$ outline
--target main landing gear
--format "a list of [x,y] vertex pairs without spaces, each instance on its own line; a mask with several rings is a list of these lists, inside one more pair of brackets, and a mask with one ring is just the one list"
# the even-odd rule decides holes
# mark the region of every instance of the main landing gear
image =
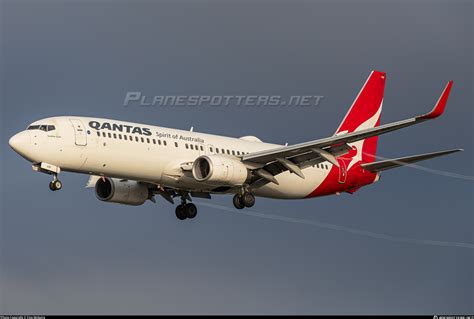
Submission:
[[184,220],[188,218],[191,219],[195,218],[197,214],[197,206],[192,203],[186,203],[186,196],[182,194],[181,199],[181,204],[177,206],[175,211],[176,217],[180,220]]
[[53,174],[53,182],[52,180],[49,184],[49,187],[51,191],[56,191],[61,189],[62,187],[62,182],[57,178],[57,174]]
[[233,198],[233,203],[236,209],[244,209],[242,208],[247,207],[249,208],[255,205],[255,196],[247,190],[245,189],[239,193],[235,194]]

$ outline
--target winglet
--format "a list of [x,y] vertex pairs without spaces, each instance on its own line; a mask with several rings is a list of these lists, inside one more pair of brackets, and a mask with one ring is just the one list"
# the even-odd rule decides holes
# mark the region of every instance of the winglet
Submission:
[[451,88],[453,84],[453,81],[449,81],[440,97],[434,107],[430,112],[423,115],[417,117],[417,119],[431,119],[439,117],[444,111],[449,95]]

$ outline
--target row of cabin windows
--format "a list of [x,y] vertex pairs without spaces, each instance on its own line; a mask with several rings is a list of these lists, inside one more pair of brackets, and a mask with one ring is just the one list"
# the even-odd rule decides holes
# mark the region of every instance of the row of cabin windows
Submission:
[[163,141],[158,139],[151,138],[147,138],[135,136],[124,135],[115,133],[97,132],[97,136],[102,137],[114,138],[115,139],[132,141],[146,143],[150,144],[150,143],[167,146],[167,143],[164,139]]
[[[237,156],[243,155],[248,153],[249,152],[246,153],[244,152],[226,149],[220,148],[222,149],[210,147],[209,148],[210,153],[214,153],[214,150],[216,154],[225,154]],[[199,150],[204,151],[204,149],[202,145],[198,146],[198,145],[189,144],[185,144],[185,148],[188,149],[195,150]]]
[[226,149],[220,148],[222,149],[220,149],[216,147],[215,149],[212,147],[210,147],[210,152],[212,153],[215,151],[216,154],[226,154],[231,155],[238,156],[246,154],[248,154],[248,152],[238,151]]
[[[152,138],[145,138],[143,137],[123,135],[119,133],[101,132],[97,131],[97,136],[102,137],[114,138],[114,139],[134,141],[139,142],[151,144],[150,143],[167,146],[167,143],[165,140],[161,140]],[[213,153],[215,149],[216,154],[222,154],[235,155],[239,156],[241,155],[248,154],[248,152],[238,151],[226,149],[222,149],[210,147],[210,152]],[[186,144],[185,143],[185,148],[187,149],[204,151],[204,147],[201,145]],[[178,147],[178,143],[175,141],[175,147]],[[90,134],[90,131],[87,132]]]
[[[205,151],[204,150],[204,149],[202,145],[197,145],[189,144],[189,146],[186,142],[185,147],[186,149],[197,150]],[[177,148],[177,143],[175,143],[175,144]]]

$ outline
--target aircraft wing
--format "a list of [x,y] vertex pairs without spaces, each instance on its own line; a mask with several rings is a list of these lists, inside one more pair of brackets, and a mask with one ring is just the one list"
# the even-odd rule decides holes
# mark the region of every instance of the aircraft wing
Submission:
[[272,177],[286,170],[288,170],[304,178],[300,169],[312,165],[322,162],[328,161],[337,166],[339,165],[335,158],[346,153],[352,148],[347,144],[393,131],[439,117],[444,111],[446,104],[453,82],[449,81],[442,93],[437,102],[429,113],[404,120],[375,127],[356,131],[350,133],[340,134],[325,138],[297,144],[247,154],[242,157],[242,161],[250,167],[256,168],[255,173],[267,181],[275,182],[276,180]]

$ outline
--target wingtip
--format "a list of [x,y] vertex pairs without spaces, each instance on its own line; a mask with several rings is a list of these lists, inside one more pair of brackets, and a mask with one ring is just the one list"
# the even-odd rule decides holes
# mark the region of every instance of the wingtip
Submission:
[[436,118],[443,114],[444,111],[446,106],[453,83],[451,79],[447,84],[439,98],[437,102],[431,111],[428,113],[418,117],[420,119],[431,119]]

